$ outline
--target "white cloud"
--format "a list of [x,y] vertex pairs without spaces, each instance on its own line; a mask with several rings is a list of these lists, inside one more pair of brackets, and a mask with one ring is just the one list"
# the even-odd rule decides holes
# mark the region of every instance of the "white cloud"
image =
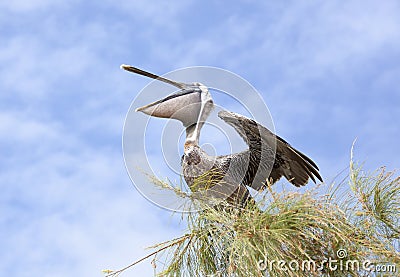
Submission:
[[[96,275],[104,267],[116,268],[145,254],[144,248],[158,241],[174,237],[174,227],[164,223],[158,215],[159,210],[141,197],[133,188],[127,176],[119,151],[84,143],[74,134],[66,135],[62,126],[52,122],[44,123],[18,116],[3,113],[0,118],[2,122],[2,134],[9,134],[1,137],[2,145],[16,144],[20,157],[11,156],[12,164],[3,167],[1,178],[3,185],[1,200],[1,210],[5,213],[1,216],[2,236],[8,238],[4,243],[9,250],[1,268],[3,272],[11,272],[19,276],[39,275],[44,276]],[[144,207],[149,211],[144,213]],[[143,271],[149,273],[149,268]]]
[[2,9],[2,11],[6,11],[16,13],[36,12],[41,10],[52,6],[61,4],[63,2],[61,1],[37,0],[27,1],[21,0],[17,0],[15,1],[5,1],[0,3],[0,9]]

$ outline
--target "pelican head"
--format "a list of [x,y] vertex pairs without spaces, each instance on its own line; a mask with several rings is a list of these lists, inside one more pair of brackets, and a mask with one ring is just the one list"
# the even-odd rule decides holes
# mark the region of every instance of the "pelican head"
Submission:
[[164,98],[144,106],[136,109],[136,111],[139,111],[151,116],[162,118],[169,118],[181,121],[186,130],[186,143],[198,145],[200,131],[205,121],[213,109],[213,100],[206,86],[197,82],[189,84],[182,83],[170,80],[165,78],[142,70],[128,65],[121,65],[121,68],[130,72],[153,78],[172,85],[180,89],[178,91]]

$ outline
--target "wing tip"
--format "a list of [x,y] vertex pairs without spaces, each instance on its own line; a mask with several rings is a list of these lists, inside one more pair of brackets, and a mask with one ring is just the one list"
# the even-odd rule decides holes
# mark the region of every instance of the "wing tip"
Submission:
[[226,110],[222,110],[218,112],[218,116],[222,119],[229,118],[227,117],[232,117],[232,116],[236,118],[237,116],[238,115],[234,113]]

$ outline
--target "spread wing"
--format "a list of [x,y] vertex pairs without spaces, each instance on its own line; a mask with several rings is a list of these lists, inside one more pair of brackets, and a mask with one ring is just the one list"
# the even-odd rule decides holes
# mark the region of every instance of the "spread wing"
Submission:
[[[315,184],[316,178],[322,182],[322,179],[318,171],[318,167],[312,160],[302,153],[294,148],[284,140],[253,120],[238,114],[226,111],[219,111],[218,116],[234,128],[243,139],[249,147],[248,151],[250,156],[248,165],[249,169],[246,170],[246,175],[254,174],[258,171],[258,175],[264,178],[263,182],[268,178],[273,184],[283,176],[291,183],[297,187],[305,185],[310,178]],[[259,191],[265,184],[258,182],[260,178],[254,178],[254,176],[246,176],[247,180],[257,180],[257,182],[251,182],[246,184]],[[262,158],[264,152],[270,152],[275,149],[275,156],[273,160]],[[265,163],[270,163],[270,165],[265,165]]]

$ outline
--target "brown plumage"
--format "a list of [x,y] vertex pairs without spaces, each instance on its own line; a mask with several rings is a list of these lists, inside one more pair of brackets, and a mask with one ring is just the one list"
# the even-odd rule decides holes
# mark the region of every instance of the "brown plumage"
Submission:
[[[305,185],[309,179],[316,183],[316,178],[322,182],[322,179],[318,171],[318,167],[312,160],[302,153],[294,148],[284,140],[253,120],[238,114],[226,111],[222,111],[217,115],[227,123],[232,126],[243,139],[249,147],[246,151],[235,154],[229,155],[231,162],[239,163],[237,159],[233,159],[235,155],[244,155],[245,152],[249,155],[248,168],[244,179],[246,184],[257,190],[262,189],[266,184],[266,180],[269,180],[272,185],[283,176],[291,183],[297,187]],[[275,149],[275,155],[271,154]]]

